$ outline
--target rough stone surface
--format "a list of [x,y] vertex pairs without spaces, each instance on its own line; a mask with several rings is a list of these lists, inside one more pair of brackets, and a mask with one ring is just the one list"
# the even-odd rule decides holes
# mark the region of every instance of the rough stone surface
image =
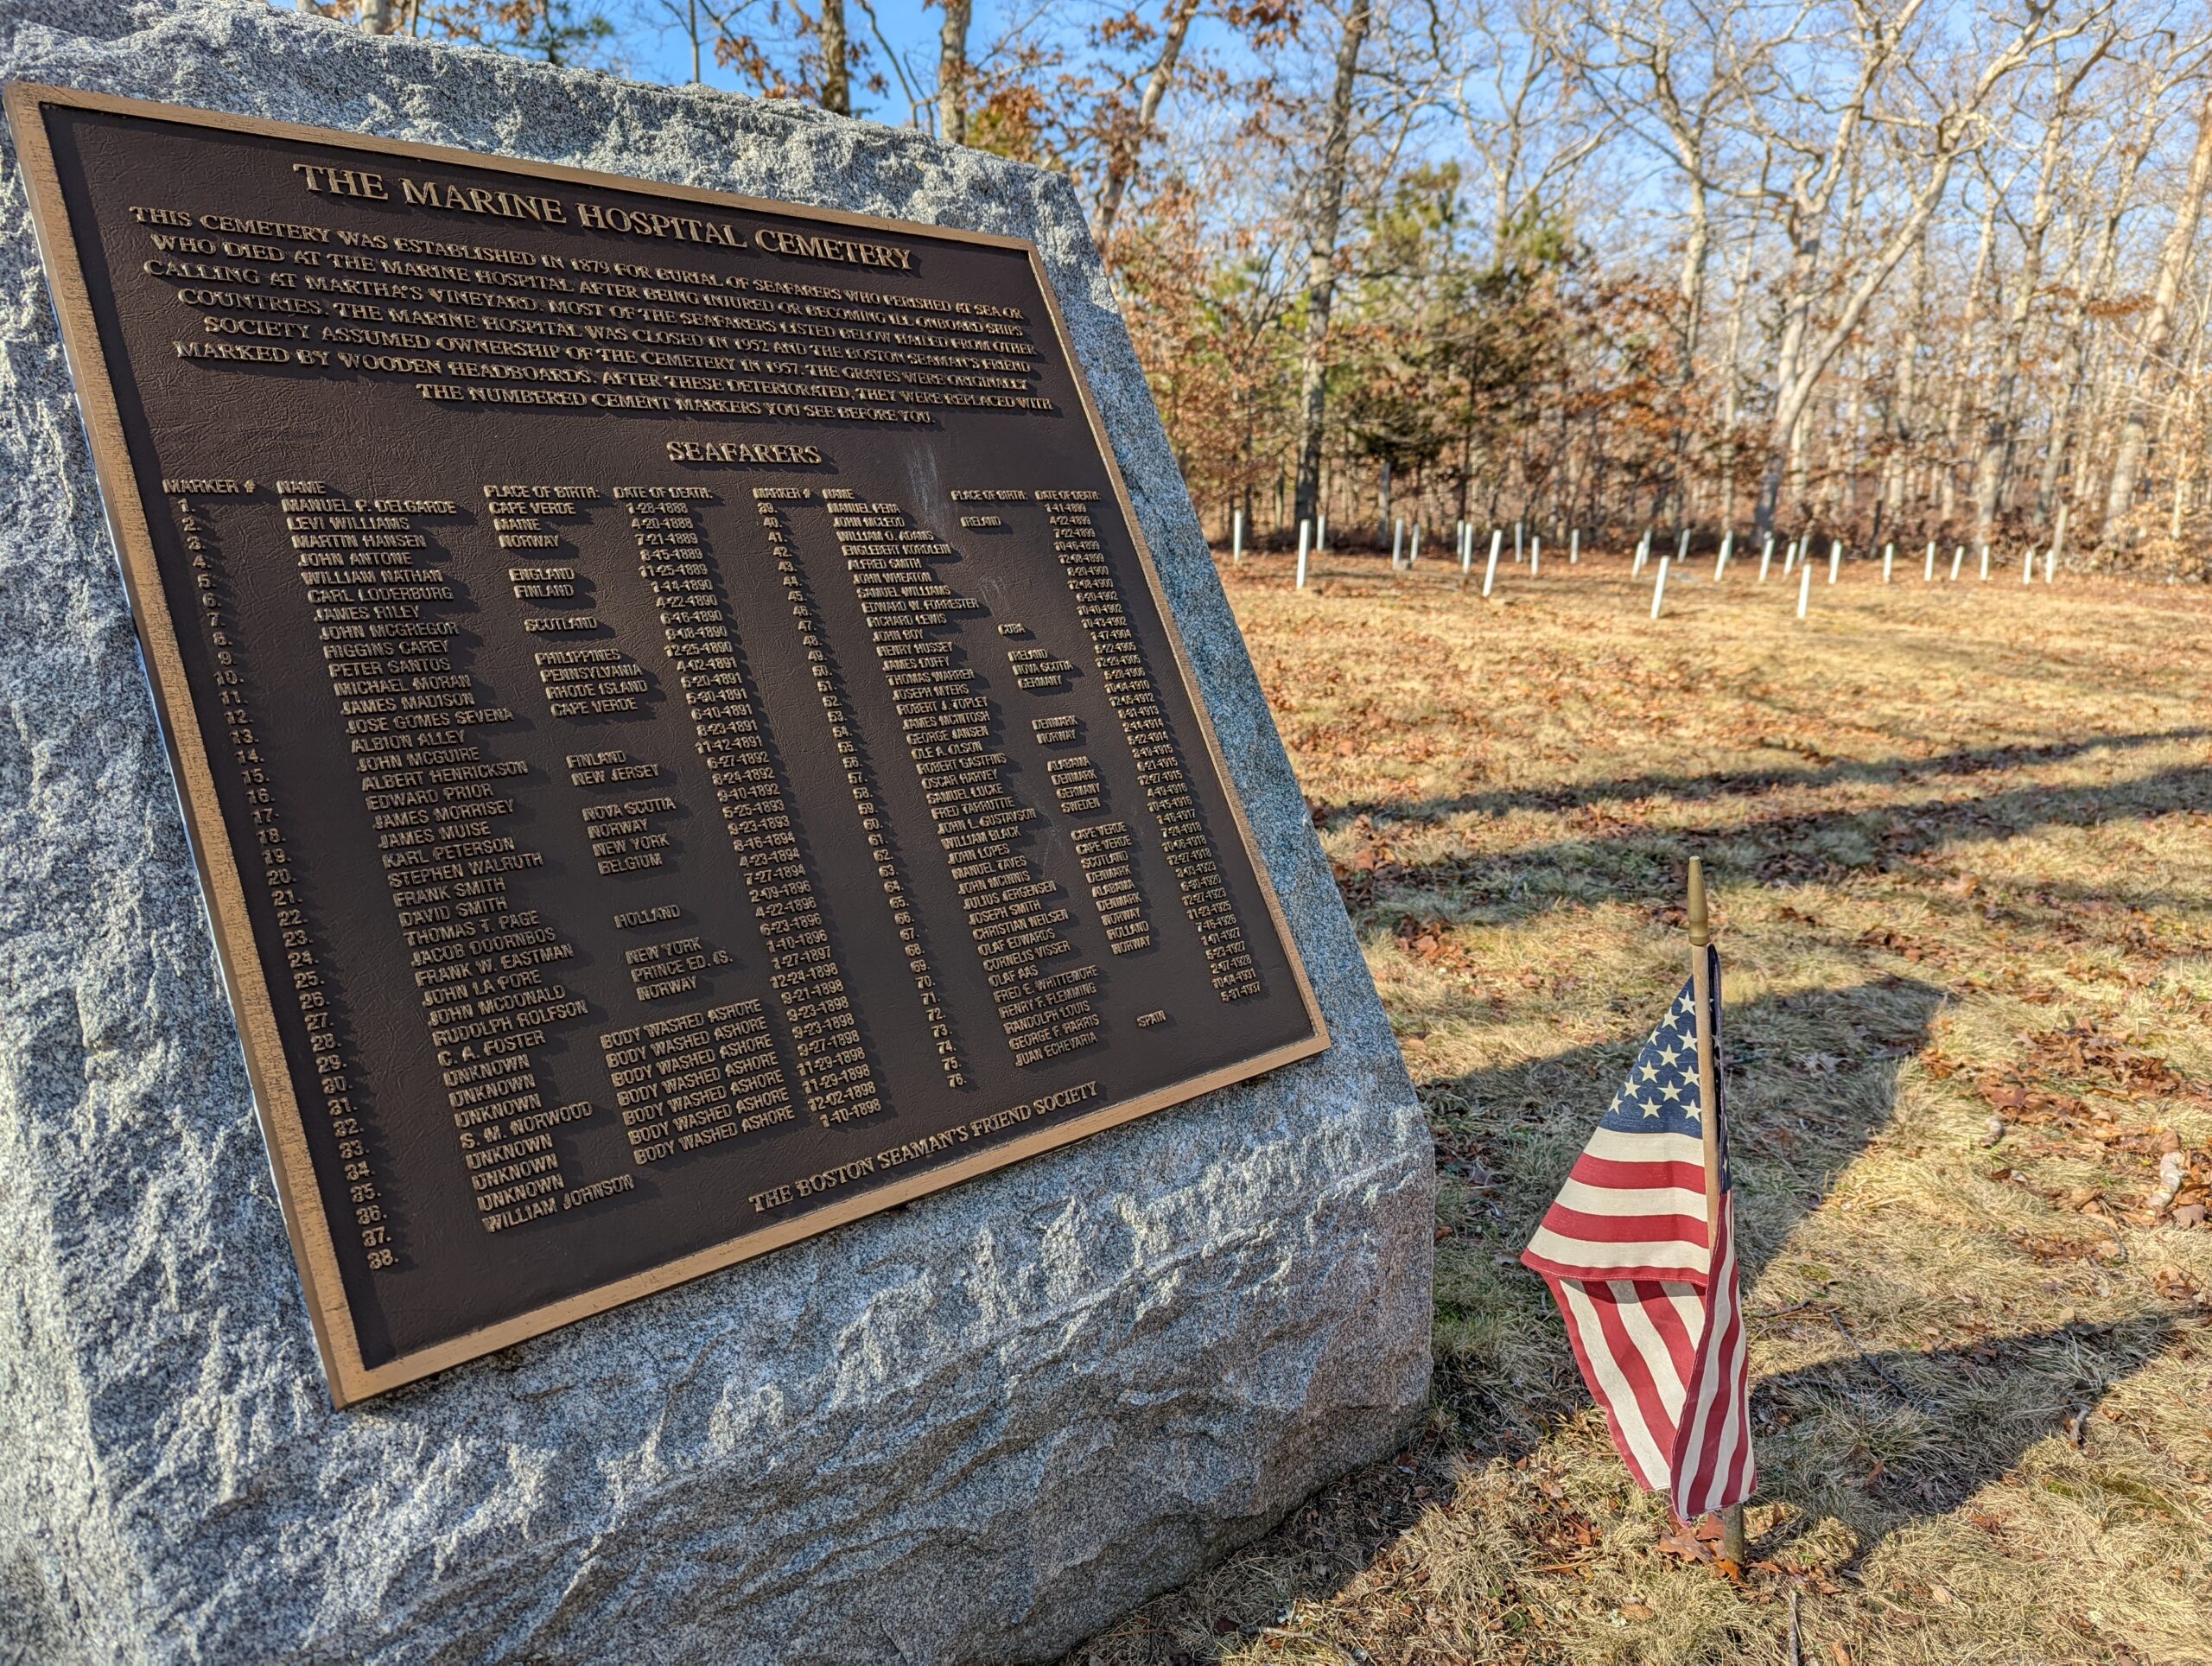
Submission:
[[639,1304],[341,1415],[328,1409],[10,149],[0,169],[0,1658],[37,1660],[942,1662],[1046,1659],[1266,1525],[1330,1476],[1386,1451],[1422,1403],[1428,1370],[1432,1170],[1424,1127],[1071,192],[1046,173],[822,113],[397,43],[222,0],[0,0],[0,74],[1033,237],[1041,246],[1337,1044],[1322,1058]]

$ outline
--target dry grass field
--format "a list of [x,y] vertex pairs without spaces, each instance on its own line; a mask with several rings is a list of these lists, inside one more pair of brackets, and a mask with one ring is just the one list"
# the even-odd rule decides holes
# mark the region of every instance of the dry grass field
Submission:
[[[1890,588],[1861,565],[1795,620],[1796,586],[1697,560],[1656,623],[1618,555],[1570,569],[1552,552],[1538,581],[1508,565],[1488,603],[1439,562],[1394,580],[1383,558],[1332,556],[1302,595],[1281,556],[1222,570],[1433,1128],[1440,1170],[1435,1384],[1428,1427],[1395,1460],[1345,1481],[1211,1574],[1076,1652],[1075,1663],[1758,1662],[1850,1666],[2212,1662],[2212,1230],[2202,1224],[2212,1131],[2212,594],[2082,580],[1923,584],[1916,562]],[[1540,1283],[1515,1258],[1687,964],[1679,887],[1690,854],[1707,858],[1728,982],[1728,1069],[1761,1478],[1740,1587],[1659,1552],[1663,1507],[1626,1480]],[[2184,1183],[2171,1205],[2153,1198],[2169,1152]]]

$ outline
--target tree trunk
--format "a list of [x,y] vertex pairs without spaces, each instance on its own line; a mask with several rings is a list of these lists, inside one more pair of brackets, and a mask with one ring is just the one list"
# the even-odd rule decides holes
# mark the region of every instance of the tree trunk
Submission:
[[1863,372],[1865,353],[1857,355],[1861,374],[1846,376],[1848,385],[1842,424],[1843,455],[1840,458],[1831,456],[1832,474],[1839,478],[1842,499],[1842,523],[1854,531],[1859,524],[1860,471],[1858,461],[1863,455],[1861,430],[1866,381]]
[[973,0],[944,0],[944,20],[941,29],[938,100],[940,137],[951,143],[964,144],[967,140],[967,85],[969,75],[967,41]]
[[1137,169],[1143,144],[1152,130],[1159,109],[1172,82],[1181,49],[1198,7],[1198,0],[1173,0],[1166,35],[1141,98],[1134,132],[1113,149],[1093,228],[1096,240],[1102,249],[1109,243],[1122,200]]
[[1786,392],[1799,380],[1796,370],[1802,357],[1809,321],[1813,276],[1817,268],[1821,238],[1816,219],[1809,233],[1791,226],[1791,277],[1777,352],[1774,379],[1777,392],[1775,425],[1770,438],[1768,463],[1764,472],[1755,512],[1755,534],[1762,536],[1773,526],[1783,485],[1797,459],[1797,429],[1810,395],[1809,385],[1785,414]]
[[2063,371],[2058,379],[2061,391],[2050,416],[2045,454],[2037,485],[2037,506],[2038,516],[2047,520],[2056,510],[2066,456],[2085,385],[2090,359],[2091,304],[2108,289],[2116,261],[2120,213],[2109,213],[2100,227],[2098,251],[2082,278],[2068,322],[2063,349]]
[[[2092,308],[2098,300],[2109,294],[2118,260],[2120,226],[2132,200],[2135,182],[2153,144],[2159,121],[2159,99],[2154,95],[2145,99],[2135,141],[2122,152],[2122,165],[2099,226],[2096,253],[2076,294],[2065,343],[2068,368],[2062,379],[2063,394],[2051,418],[2050,435],[2038,487],[2037,512],[2046,518],[2056,512],[2066,473],[2066,454],[2075,434],[2091,366],[2093,334]],[[2080,496],[2077,483],[2066,491],[2069,499]],[[2086,446],[2075,448],[2086,455]]]
[[[2162,256],[2141,346],[2142,382],[2163,387],[2167,378],[2159,366],[2171,342],[2175,302],[2191,261],[2208,183],[2212,181],[2212,84],[2209,84],[2206,100],[2200,111],[2197,137],[2186,183]],[[2130,508],[2147,445],[2148,429],[2142,387],[2129,399],[2114,459],[2104,515],[2103,538],[2108,546]]]
[[849,48],[844,0],[821,0],[820,40],[823,60],[822,107],[839,115],[850,115]]
[[1688,446],[1692,425],[1689,416],[1702,325],[1711,234],[1707,189],[1695,157],[1688,154],[1688,145],[1680,144],[1685,153],[1688,226],[1678,283],[1681,323],[1673,465],[1675,494],[1678,517],[1686,522],[1690,513],[1688,486]]
[[[1753,536],[1761,537],[1770,529],[1784,470],[1800,461],[1799,430],[1821,379],[1856,334],[1870,305],[1908,249],[1923,236],[1945,193],[1957,151],[1942,152],[1916,201],[1886,243],[1869,258],[1832,324],[1816,343],[1808,344],[1811,295],[1808,285],[1802,308],[1794,307],[1787,313],[1783,353],[1778,355],[1777,409]],[[1800,254],[1801,270],[1808,269],[1817,259],[1818,239],[1816,234]]]
[[2110,410],[2113,396],[2113,365],[2116,358],[2109,332],[2101,332],[2092,348],[2084,385],[2092,391],[2088,420],[2079,424],[2081,441],[2074,447],[2075,457],[2066,498],[2076,504],[2090,499],[2095,480],[2104,467],[2098,440],[2111,432]]
[[2055,188],[2069,111],[2062,99],[2047,123],[2036,188],[2028,220],[2021,228],[2022,251],[2014,278],[2015,288],[1999,339],[1998,364],[1975,474],[1975,543],[1990,542],[1999,507],[2017,423],[2017,398],[2025,336],[2041,283],[2045,239],[2056,207]]
[[1947,402],[1944,455],[1941,480],[1940,517],[1948,525],[1956,511],[1957,466],[1967,391],[1971,382],[1971,358],[1990,268],[2000,192],[1992,184],[1979,235],[1976,258],[1967,290]]
[[1329,107],[1320,175],[1317,181],[1306,289],[1306,338],[1301,359],[1300,442],[1294,513],[1301,520],[1315,512],[1325,416],[1328,326],[1335,282],[1335,260],[1348,165],[1353,100],[1359,56],[1371,16],[1372,0],[1351,0],[1338,56],[1336,79]]
[[1927,236],[1914,245],[1912,298],[1904,336],[1897,354],[1892,407],[1887,424],[1891,448],[1884,465],[1885,477],[1882,499],[1893,525],[1904,514],[1910,455],[1917,433],[1916,402],[1918,390],[1918,363],[1926,321],[1929,269]]

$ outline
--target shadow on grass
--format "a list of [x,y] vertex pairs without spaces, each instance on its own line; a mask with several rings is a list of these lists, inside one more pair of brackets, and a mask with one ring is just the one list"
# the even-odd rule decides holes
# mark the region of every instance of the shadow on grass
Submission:
[[[2108,1325],[2077,1325],[1933,1351],[1859,1351],[1838,1336],[1843,1352],[1820,1364],[1754,1382],[1753,1425],[1761,1471],[1759,1500],[1794,1506],[1783,1522],[1753,1544],[1754,1556],[1773,1556],[1823,1517],[1844,1521],[1858,1536],[1852,1562],[1862,1561],[1888,1533],[1965,1507],[1981,1489],[2013,1471],[2031,1447],[2054,1434],[2083,1447],[2094,1467],[2078,1484],[2060,1477],[2045,1483],[2056,1491],[2069,1485],[2181,1519],[2180,1509],[2146,1484],[2095,1469],[2095,1412],[2113,1387],[2154,1361],[2177,1335],[2171,1318],[2153,1312]],[[1981,1524],[2001,1535],[2004,1524],[1995,1518]]]
[[[1437,1252],[1435,1400],[1459,1430],[1492,1430],[1501,1453],[1533,1447],[1590,1402],[1548,1292],[1516,1260],[1630,1068],[1647,1027],[1633,1021],[1611,1039],[1522,1063],[1425,1081],[1418,1087],[1435,1131],[1446,1225]],[[1850,986],[1779,993],[1726,1007],[1722,1065],[1731,1111],[1731,1163],[1736,1190],[1743,1281],[1748,1292],[1798,1224],[1895,1116],[1903,1064],[1924,1050],[1945,992],[1917,980],[1884,976]]]
[[[2111,1325],[2078,1325],[1942,1350],[1855,1352],[1754,1382],[1753,1413],[1762,1478],[1757,1503],[1789,1506],[1750,1546],[1754,1562],[1779,1558],[1826,1520],[1850,1528],[1853,1548],[1832,1574],[1854,1574],[1891,1532],[1968,1507],[1979,1491],[2013,1472],[2035,1445],[2055,1435],[2082,1447],[2082,1472],[2045,1477],[2044,1487],[2111,1506],[2187,1519],[2154,1485],[2100,1462],[2096,1411],[2115,1386],[2153,1362],[2177,1338],[2171,1319],[2151,1313]],[[1428,1438],[1322,1491],[1269,1533],[1189,1585],[1070,1654],[1063,1666],[1195,1666],[1267,1634],[1300,1601],[1332,1602],[1388,1558],[1427,1510],[1448,1509],[1468,1470],[1528,1449],[1509,1433],[1471,1440],[1464,1420],[1456,1439]],[[1543,1606],[1547,1599],[1524,1579],[1556,1550],[1545,1548],[1560,1525],[1589,1524],[1530,1475],[1516,1497],[1511,1545],[1483,1569],[1486,1611],[1501,1617]],[[2001,1541],[2009,1529],[2001,1514],[1974,1522]],[[1419,1599],[1419,1587],[1396,1583],[1391,1592]]]
[[1454,903],[1493,923],[1529,918],[1562,901],[1597,902],[1626,894],[1674,894],[1688,855],[1700,854],[1724,874],[1773,887],[1833,881],[1847,874],[1888,871],[1930,857],[1956,842],[2016,840],[2050,827],[2091,828],[2126,819],[2147,819],[2180,811],[2212,811],[2212,767],[2188,765],[2114,784],[2061,788],[2031,787],[1915,804],[1776,815],[1742,822],[1652,830],[1637,826],[1601,836],[1534,845],[1493,855],[1471,854],[1404,865],[1386,859],[1351,871],[1340,881],[1354,910],[1410,906],[1422,890],[1449,892]]
[[[1515,1259],[1630,1064],[1646,1027],[1633,1020],[1609,1041],[1420,1084],[1436,1135],[1452,1229],[1439,1245],[1437,1371],[1430,1427],[1393,1459],[1340,1478],[1249,1547],[1068,1655],[1064,1666],[1196,1666],[1268,1635],[1299,1602],[1338,1600],[1364,1575],[1386,1569],[1427,1511],[1451,1508],[1469,1472],[1523,1458],[1590,1403],[1545,1289]],[[2175,1332],[2156,1315],[1928,1351],[1861,1354],[1840,1334],[1835,1358],[1753,1383],[1763,1502],[1792,1507],[1753,1547],[1756,1557],[1772,1558],[1827,1517],[1853,1529],[1855,1565],[1891,1531],[1960,1508],[2073,1416],[2088,1421],[2113,1386],[2157,1358]],[[1727,1078],[1734,1118],[1733,1160],[1743,1211],[1746,1285],[1895,1112],[1902,1064],[1923,1048],[1943,992],[1912,979],[1884,977],[1840,989],[1800,990],[1729,1008]],[[1533,1475],[1515,1492],[1510,1530],[1520,1549],[1485,1568],[1488,1612],[1524,1617],[1547,1602],[1521,1564],[1547,1561],[1557,1529],[1593,1526]],[[2152,1490],[2107,1474],[2091,1484],[2149,1508],[2162,1506]],[[1793,1317],[1834,1335],[1825,1303]]]
[[[1823,1300],[1795,1321],[1820,1326],[1840,1351],[1822,1363],[1755,1382],[1753,1407],[1763,1473],[1758,1499],[1796,1507],[1755,1554],[1771,1557],[1814,1522],[1832,1516],[1854,1529],[1861,1558],[1885,1535],[1922,1517],[1950,1513],[2015,1466],[2030,1447],[2092,1413],[2113,1385],[2152,1362],[2176,1334],[2164,1315],[1975,1342],[1952,1349],[1863,1353]],[[1477,1460],[1530,1446],[1589,1402],[1546,1291],[1515,1261],[1629,1066],[1643,1032],[1631,1029],[1610,1040],[1532,1061],[1421,1084],[1437,1131],[1440,1170],[1460,1190],[1465,1221],[1439,1248],[1437,1397],[1462,1430],[1497,1430],[1495,1447],[1471,1453]],[[1745,1291],[1832,1185],[1895,1116],[1903,1062],[1922,1052],[1945,993],[1915,979],[1880,978],[1840,989],[1802,990],[1730,1007],[1725,1024],[1732,1166],[1741,1213]]]
[[1423,1436],[1393,1457],[1340,1478],[1305,1501],[1268,1532],[1179,1589],[1156,1599],[1065,1656],[1061,1666],[1198,1666],[1267,1634],[1295,1603],[1337,1599],[1366,1570],[1388,1556],[1427,1510],[1448,1499],[1455,1482],[1451,1448],[1431,1434]]
[[1414,801],[1382,799],[1313,806],[1317,825],[1327,831],[1347,824],[1363,814],[1428,822],[1461,814],[1501,816],[1520,809],[1558,812],[1662,797],[1695,802],[1718,798],[1755,796],[1778,790],[1807,790],[1847,783],[1873,785],[1912,783],[2063,762],[2095,751],[2121,751],[2212,737],[2212,728],[2189,728],[2102,736],[2041,745],[1961,749],[1929,758],[1873,761],[1835,760],[1809,769],[1770,769],[1694,775],[1655,773],[1591,783],[1483,792]]

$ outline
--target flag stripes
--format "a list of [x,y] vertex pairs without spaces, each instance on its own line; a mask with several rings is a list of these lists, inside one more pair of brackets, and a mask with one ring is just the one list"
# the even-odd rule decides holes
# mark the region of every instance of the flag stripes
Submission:
[[[1678,1517],[1686,1521],[1742,1501],[1757,1484],[1748,1422],[1748,1377],[1722,1106],[1715,1104],[1721,1148],[1719,1218],[1708,1232],[1694,979],[1643,1045],[1629,1077],[1522,1257],[1545,1279],[1560,1307],[1578,1364],[1607,1421],[1615,1446],[1639,1485],[1667,1493]],[[1709,950],[1712,1040],[1718,1056],[1719,996],[1719,957]]]

